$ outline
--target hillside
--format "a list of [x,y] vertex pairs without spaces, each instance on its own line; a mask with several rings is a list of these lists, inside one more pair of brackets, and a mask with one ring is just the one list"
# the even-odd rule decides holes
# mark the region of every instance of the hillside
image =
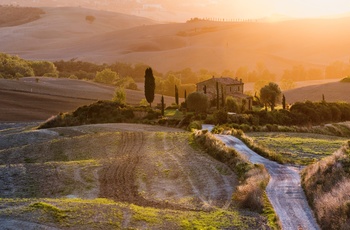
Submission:
[[350,103],[350,96],[348,92],[349,90],[350,83],[342,82],[332,82],[330,83],[314,85],[307,86],[294,89],[283,92],[286,97],[287,103],[291,104],[298,101],[302,102],[307,100],[315,102],[322,100],[322,95],[324,95],[326,102],[337,102],[342,101]]
[[[12,80],[0,79],[0,102],[1,106],[0,115],[0,122],[31,121],[40,121],[45,120],[58,113],[72,111],[81,106],[93,103],[98,100],[111,100],[115,89],[114,87],[95,83],[78,80],[54,78],[38,78],[39,82],[33,77]],[[145,96],[143,91],[126,90],[126,100],[128,104],[138,105]],[[176,100],[172,97],[164,96],[165,104],[170,105]],[[154,103],[160,103],[161,99],[161,95],[155,95]]]
[[[116,61],[134,63],[143,62],[162,72],[183,69],[187,67],[197,70],[204,68],[218,72],[228,69],[234,70],[241,66],[255,67],[257,62],[263,62],[269,70],[278,73],[297,64],[302,64],[306,67],[322,67],[336,60],[347,61],[349,56],[347,52],[350,48],[350,44],[346,38],[350,36],[350,31],[347,29],[350,23],[350,18],[332,19],[317,19],[299,20],[270,23],[248,23],[218,22],[202,21],[187,23],[156,24],[148,19],[115,13],[89,10],[82,8],[44,8],[45,13],[39,20],[19,26],[0,29],[0,35],[3,39],[0,48],[5,53],[16,54],[29,59],[68,60],[73,58],[100,63],[112,63]],[[93,15],[96,19],[91,24],[84,19],[88,15]]]
[[30,22],[34,21],[40,18],[43,13],[45,12],[41,9],[28,7],[13,7],[1,6],[0,4],[0,27],[5,27],[21,25]]
[[20,224],[24,229],[48,229],[48,227],[63,229],[216,229],[260,229],[266,227],[266,219],[254,212],[244,213],[231,206],[232,194],[238,184],[237,177],[229,167],[213,159],[197,148],[190,146],[189,133],[175,129],[154,126],[127,124],[104,124],[40,130],[28,130],[23,131],[23,127],[9,129],[0,126],[0,195],[1,199],[0,218],[1,225],[7,229],[13,229]]

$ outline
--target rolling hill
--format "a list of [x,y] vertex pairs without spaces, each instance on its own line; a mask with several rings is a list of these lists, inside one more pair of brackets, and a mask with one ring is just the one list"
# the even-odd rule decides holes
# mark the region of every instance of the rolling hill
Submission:
[[350,83],[342,82],[329,82],[331,83],[312,85],[289,90],[282,93],[286,96],[287,102],[290,104],[298,101],[302,102],[307,100],[315,102],[322,100],[322,95],[324,95],[326,102],[337,102],[341,101],[350,103],[350,96],[348,92],[349,90]]
[[[90,104],[99,100],[110,100],[112,99],[115,88],[111,86],[78,80],[54,78],[39,78],[38,83],[34,77],[30,77],[17,80],[0,79],[0,102],[1,106],[0,115],[0,122],[37,121],[43,121],[61,112],[68,112],[74,110],[78,107],[85,105]],[[144,97],[144,91],[126,90],[126,102],[137,106]],[[170,105],[176,101],[173,97],[164,96],[164,100],[167,105]],[[161,102],[161,95],[155,95],[154,104]]]
[[[328,19],[315,19],[295,20],[271,23],[243,22],[221,22],[201,21],[186,23],[168,23],[160,24],[145,18],[116,13],[92,10],[81,8],[43,8],[45,12],[39,20],[13,27],[5,27],[0,29],[0,35],[2,39],[0,50],[10,54],[16,54],[28,59],[67,60],[74,58],[82,60],[100,63],[112,63],[116,61],[130,63],[145,63],[162,72],[183,69],[187,67],[197,70],[204,68],[218,72],[228,69],[234,70],[240,66],[255,68],[257,62],[263,62],[268,69],[276,73],[281,73],[285,69],[301,63],[306,67],[322,67],[336,60],[348,61],[350,45],[347,39],[350,35],[348,28],[350,22],[350,18]],[[85,18],[89,14],[96,18],[91,24]]]

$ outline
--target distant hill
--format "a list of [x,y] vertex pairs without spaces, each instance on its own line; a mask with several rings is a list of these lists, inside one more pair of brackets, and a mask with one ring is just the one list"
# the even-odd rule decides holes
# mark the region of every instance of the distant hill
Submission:
[[[269,70],[277,74],[295,65],[302,64],[307,68],[316,67],[323,67],[338,59],[345,62],[349,59],[350,42],[347,40],[350,35],[350,18],[332,19],[318,19],[298,20],[270,23],[240,22],[242,23],[201,21],[189,23],[178,23],[158,24],[149,19],[117,13],[78,8],[42,8],[46,12],[39,19],[29,23],[12,27],[0,28],[1,39],[0,50],[10,54],[15,54],[27,59],[66,60],[75,59],[103,63],[112,63],[116,61],[133,64],[142,62],[151,66],[161,72],[166,72],[170,70],[179,70],[189,67],[194,70],[207,69],[221,73],[224,69],[235,70],[241,66],[247,66],[251,69],[255,68],[258,62],[263,62]],[[85,19],[90,15],[96,19],[92,23]]]
[[302,87],[290,90],[283,92],[286,98],[288,104],[296,102],[303,102],[307,100],[315,102],[322,100],[322,95],[324,95],[326,102],[337,102],[342,101],[350,103],[350,96],[349,91],[350,87],[350,83],[342,82],[330,82],[332,83],[321,84]]

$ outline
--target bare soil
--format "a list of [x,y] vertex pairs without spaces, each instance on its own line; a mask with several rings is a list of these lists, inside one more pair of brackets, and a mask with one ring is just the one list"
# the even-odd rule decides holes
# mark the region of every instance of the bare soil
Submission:
[[[0,112],[0,122],[15,122],[42,121],[47,119],[62,112],[70,112],[81,106],[90,104],[99,100],[111,100],[115,89],[114,87],[96,83],[79,80],[39,77],[30,77],[17,80],[0,79],[0,103],[2,106]],[[126,100],[128,104],[137,105],[140,103],[141,99],[145,98],[143,91],[130,90],[126,90]],[[175,101],[173,97],[165,96],[165,103],[170,104]],[[155,95],[154,103],[161,102],[161,95]],[[35,79],[39,79],[38,83]]]
[[[17,124],[12,127],[8,124],[0,125],[0,200],[4,198],[11,199],[9,203],[4,202],[0,207],[0,222],[6,224],[8,229],[13,229],[17,226],[26,226],[30,229],[45,228],[45,222],[37,222],[36,215],[29,209],[25,209],[27,214],[14,214],[16,209],[21,210],[30,200],[19,201],[17,205],[15,200],[21,198],[36,199],[48,199],[77,198],[86,199],[107,198],[115,201],[163,210],[189,210],[208,211],[220,208],[224,210],[229,208],[231,204],[231,196],[237,184],[236,176],[228,167],[189,145],[189,133],[176,129],[144,125],[126,124],[113,124],[93,125],[43,130],[32,130],[36,123]],[[134,215],[125,209],[125,214],[121,223],[125,228],[135,226],[135,220],[130,217]],[[93,222],[98,224],[99,218],[97,214]],[[55,228],[56,224],[50,222],[49,226]],[[261,222],[261,217],[257,217],[256,221]],[[255,219],[249,215],[248,219]]]

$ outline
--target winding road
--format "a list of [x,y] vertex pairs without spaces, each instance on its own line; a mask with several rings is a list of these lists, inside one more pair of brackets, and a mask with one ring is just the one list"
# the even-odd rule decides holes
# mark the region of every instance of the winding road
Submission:
[[[249,161],[255,164],[264,164],[270,175],[270,180],[266,189],[267,195],[281,223],[283,229],[288,230],[297,230],[301,229],[314,230],[312,229],[319,230],[320,229],[313,215],[313,213],[309,206],[305,195],[300,183],[300,178],[299,171],[301,170],[296,167],[282,165],[262,157],[250,149],[239,139],[228,135],[214,135],[219,139],[224,142],[227,146],[231,147],[248,158]],[[211,130],[212,127],[207,125],[203,125],[203,129]]]

